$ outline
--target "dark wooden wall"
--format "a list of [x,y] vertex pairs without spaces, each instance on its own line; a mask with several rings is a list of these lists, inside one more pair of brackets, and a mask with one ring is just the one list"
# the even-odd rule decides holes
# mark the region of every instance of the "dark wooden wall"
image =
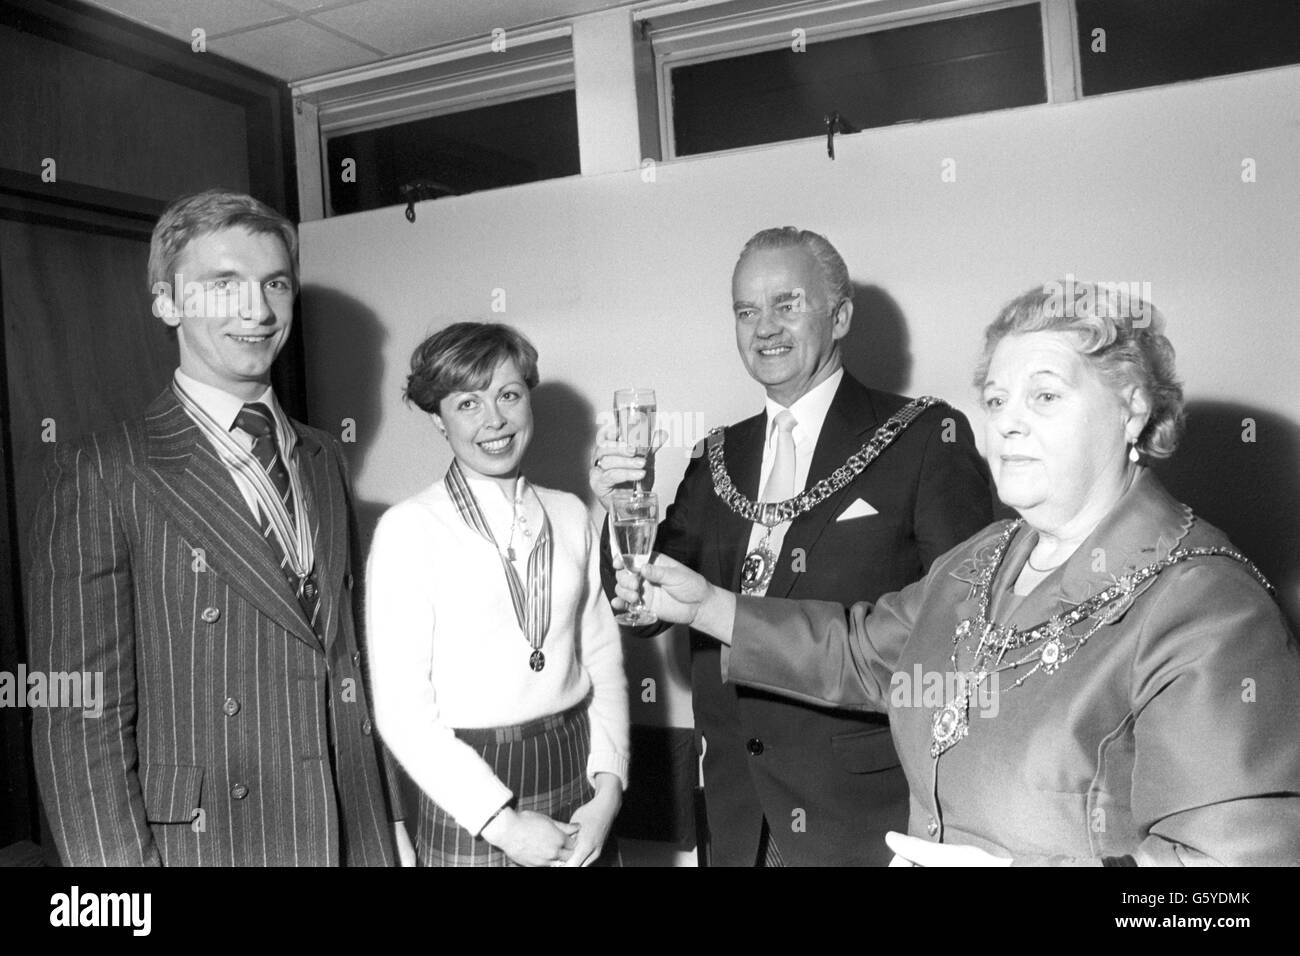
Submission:
[[[286,84],[99,11],[68,0],[0,0],[0,324],[0,484],[6,507],[0,518],[0,671],[15,673],[26,657],[23,629],[23,580],[30,520],[43,489],[42,470],[53,440],[68,441],[141,411],[165,384],[176,364],[175,338],[151,312],[146,266],[151,225],[168,201],[182,194],[217,185],[247,191],[297,220],[289,99]],[[0,846],[40,838],[39,804],[31,768],[27,715],[22,709],[0,708]],[[290,414],[305,417],[301,344],[296,332],[277,368],[276,389]],[[55,182],[42,180],[46,159],[55,161]]]

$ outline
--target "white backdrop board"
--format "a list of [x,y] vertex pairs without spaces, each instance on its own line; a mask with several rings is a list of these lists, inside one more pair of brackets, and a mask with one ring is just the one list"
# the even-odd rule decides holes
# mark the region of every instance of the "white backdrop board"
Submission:
[[[419,204],[413,225],[398,207],[306,224],[302,230],[303,303],[311,420],[345,436],[367,527],[380,510],[441,477],[450,457],[426,416],[399,400],[412,349],[429,332],[463,318],[506,321],[525,332],[540,350],[543,385],[534,396],[539,428],[527,469],[539,482],[583,493],[594,423],[618,386],[654,386],[672,441],[661,455],[657,489],[670,501],[693,443],[710,428],[760,411],[763,399],[735,353],[729,282],[736,254],[748,235],[766,226],[792,224],[825,233],[845,255],[858,290],[847,364],[878,388],[946,397],[983,428],[970,382],[982,329],[1007,299],[1057,276],[1146,283],[1166,316],[1190,403],[1186,446],[1162,472],[1177,495],[1224,529],[1275,579],[1293,621],[1300,617],[1300,350],[1295,303],[1300,252],[1300,67],[1083,100],[841,136],[832,162],[819,139],[664,164],[652,170],[553,181]],[[690,726],[685,641],[664,638],[627,649],[634,722]],[[642,701],[641,680],[656,680],[655,701]]]

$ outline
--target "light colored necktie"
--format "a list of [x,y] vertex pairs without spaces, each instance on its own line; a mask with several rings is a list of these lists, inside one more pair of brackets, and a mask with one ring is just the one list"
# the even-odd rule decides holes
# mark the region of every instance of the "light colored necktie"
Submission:
[[761,500],[767,502],[779,502],[793,497],[796,492],[795,486],[796,466],[793,430],[797,422],[791,411],[783,410],[776,416],[774,423],[777,431],[775,456],[772,469],[762,493]]

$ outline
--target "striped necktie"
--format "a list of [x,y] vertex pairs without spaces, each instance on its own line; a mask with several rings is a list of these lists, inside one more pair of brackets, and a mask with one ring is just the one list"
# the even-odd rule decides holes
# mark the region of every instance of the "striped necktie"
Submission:
[[[252,438],[251,453],[264,470],[280,497],[291,519],[295,517],[295,510],[289,477],[284,460],[279,451],[273,415],[269,407],[259,402],[245,404],[236,417],[234,424]],[[288,556],[264,508],[259,510],[262,534],[279,560],[281,570],[296,595],[309,623],[315,629],[320,606],[319,593],[312,574],[300,581],[291,568]]]

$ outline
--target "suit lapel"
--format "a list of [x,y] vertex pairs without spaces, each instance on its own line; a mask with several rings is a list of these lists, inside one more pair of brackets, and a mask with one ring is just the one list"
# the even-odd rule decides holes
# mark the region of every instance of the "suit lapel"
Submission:
[[339,627],[339,597],[342,591],[345,558],[347,554],[347,506],[341,481],[324,447],[316,437],[294,423],[300,439],[295,455],[304,493],[306,512],[313,525],[313,545],[317,578],[321,599],[319,623],[326,648],[333,642]]
[[[762,464],[763,445],[766,417],[765,413],[741,422],[727,429],[724,450],[724,460],[735,489],[752,500],[757,498]],[[740,591],[741,557],[747,546],[752,525],[719,500],[718,507],[717,543],[722,582],[730,591]]]
[[251,603],[310,646],[320,646],[279,567],[279,563],[255,522],[236,483],[200,430],[169,389],[152,404],[145,417],[147,455],[143,466],[132,469],[153,495],[157,504],[183,529],[193,547],[201,549],[205,567],[225,579]]
[[[841,466],[868,438],[881,419],[871,400],[869,392],[845,372],[829,408],[816,444],[808,474],[807,488],[828,476]],[[786,533],[773,577],[766,594],[773,597],[787,597],[798,577],[791,559],[795,548],[802,548],[805,556],[809,555],[831,519],[839,512],[850,485],[795,519]]]

